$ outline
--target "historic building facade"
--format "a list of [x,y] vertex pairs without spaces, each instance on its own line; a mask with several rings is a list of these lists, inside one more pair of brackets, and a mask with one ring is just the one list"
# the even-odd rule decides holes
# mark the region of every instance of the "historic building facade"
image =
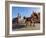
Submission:
[[13,24],[23,24],[24,26],[24,23],[27,27],[27,25],[31,26],[33,24],[34,27],[35,25],[35,23],[40,23],[40,13],[33,12],[31,16],[29,17],[23,17],[25,18],[21,19],[21,14],[20,16],[18,12],[18,14],[16,18],[15,18],[13,22],[15,23]]

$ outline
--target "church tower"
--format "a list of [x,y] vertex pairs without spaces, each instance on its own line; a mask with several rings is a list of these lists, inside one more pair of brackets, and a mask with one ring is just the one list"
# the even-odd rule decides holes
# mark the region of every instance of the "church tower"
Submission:
[[17,15],[18,21],[19,24],[21,20],[21,16],[19,12]]
[[18,19],[22,17],[21,16],[19,12],[17,15]]

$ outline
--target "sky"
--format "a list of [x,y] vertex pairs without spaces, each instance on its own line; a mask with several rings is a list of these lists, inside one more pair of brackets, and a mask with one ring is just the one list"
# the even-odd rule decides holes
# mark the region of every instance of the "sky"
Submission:
[[16,17],[18,14],[18,13],[22,16],[20,17],[25,17],[23,16],[27,17],[32,16],[30,15],[34,12],[32,11],[36,12],[40,12],[40,8],[38,7],[12,7],[12,18]]

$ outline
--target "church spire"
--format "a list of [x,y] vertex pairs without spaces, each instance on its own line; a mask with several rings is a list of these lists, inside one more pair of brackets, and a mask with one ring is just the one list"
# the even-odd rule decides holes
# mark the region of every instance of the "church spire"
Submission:
[[21,16],[19,12],[17,15],[18,18],[21,18]]

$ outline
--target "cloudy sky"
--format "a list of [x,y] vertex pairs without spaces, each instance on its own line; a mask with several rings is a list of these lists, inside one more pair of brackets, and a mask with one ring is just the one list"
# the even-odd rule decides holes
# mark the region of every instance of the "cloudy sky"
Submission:
[[40,8],[36,7],[12,7],[12,18],[16,17],[18,14],[18,13],[22,16],[20,17],[25,17],[23,16],[27,17],[32,16],[30,15],[34,12],[32,11],[36,12],[40,12]]

